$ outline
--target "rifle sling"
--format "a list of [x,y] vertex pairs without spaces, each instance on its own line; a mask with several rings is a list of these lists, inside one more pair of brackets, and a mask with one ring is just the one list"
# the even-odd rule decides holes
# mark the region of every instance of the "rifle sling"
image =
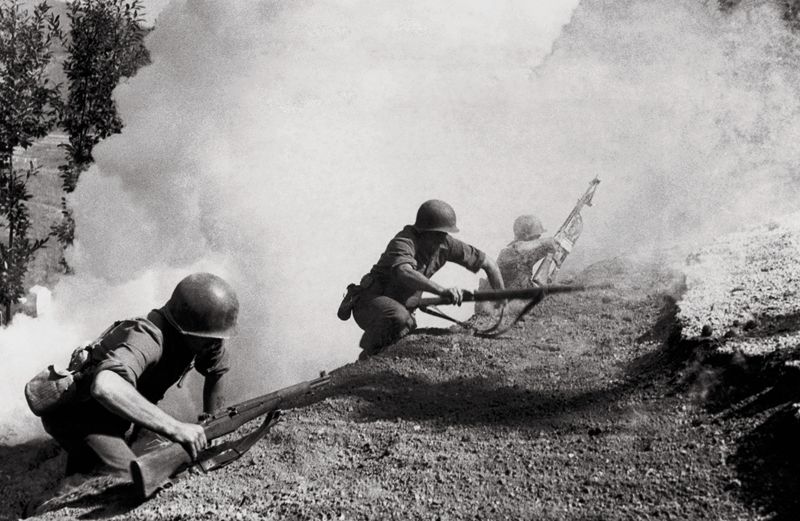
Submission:
[[504,306],[501,310],[500,316],[494,325],[488,328],[481,331],[480,333],[483,335],[493,334],[498,331],[504,320],[506,312],[506,307]]
[[499,327],[499,326],[503,319],[502,315],[497,324],[491,328],[491,331],[480,332],[475,335],[487,338],[496,338],[507,332],[515,326],[518,322],[524,318],[524,316],[531,312],[533,309],[541,300],[532,299],[525,306],[510,323],[503,327]]
[[476,328],[470,324],[456,319],[446,314],[440,310],[435,306],[420,306],[418,309],[423,312],[436,317],[453,322],[463,328],[473,330],[473,332]]
[[268,414],[259,428],[241,438],[210,448],[200,455],[195,463],[178,474],[171,479],[172,484],[182,479],[193,470],[198,470],[205,473],[216,470],[229,464],[243,456],[254,444],[264,437],[280,418],[281,410],[275,409]]
[[543,299],[542,298],[530,300],[511,322],[505,326],[500,327],[505,317],[505,307],[501,312],[500,316],[496,323],[492,326],[482,330],[477,328],[471,324],[461,321],[449,316],[434,306],[419,306],[421,311],[436,317],[453,322],[464,328],[472,331],[474,335],[483,338],[496,338],[509,331]]

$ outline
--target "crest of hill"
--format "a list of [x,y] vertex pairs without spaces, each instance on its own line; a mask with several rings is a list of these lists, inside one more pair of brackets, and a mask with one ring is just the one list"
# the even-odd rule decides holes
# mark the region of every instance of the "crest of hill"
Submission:
[[723,236],[687,256],[684,269],[687,276],[687,290],[679,304],[679,317],[685,338],[704,336],[716,338],[723,342],[723,350],[740,350],[746,354],[759,354],[800,345],[800,308],[796,296],[800,290],[800,214],[794,214],[766,224]]

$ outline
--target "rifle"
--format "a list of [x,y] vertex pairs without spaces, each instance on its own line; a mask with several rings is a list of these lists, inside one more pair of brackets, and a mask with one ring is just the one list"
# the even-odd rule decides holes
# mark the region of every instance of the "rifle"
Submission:
[[423,298],[419,295],[413,296],[406,301],[406,307],[411,310],[419,309],[426,313],[455,323],[462,327],[472,330],[476,336],[488,338],[495,338],[508,331],[539,303],[545,295],[583,291],[594,289],[606,289],[612,287],[609,285],[545,285],[536,287],[517,289],[463,291],[463,302],[498,301],[504,300],[523,299],[529,301],[513,320],[508,324],[501,327],[504,318],[505,308],[494,325],[486,329],[479,330],[469,323],[457,320],[436,309],[437,305],[454,304],[449,297],[429,297]]
[[[463,291],[463,302],[497,301],[518,299],[529,300],[541,300],[544,295],[582,291],[593,289],[603,289],[609,287],[605,285],[588,286],[582,285],[548,285],[530,288],[514,289]],[[406,300],[406,307],[410,309],[424,308],[430,306],[444,305],[453,303],[449,297],[423,297],[416,295]]]
[[556,251],[547,255],[539,264],[532,276],[532,280],[541,281],[548,284],[552,282],[557,272],[572,249],[583,230],[583,221],[580,213],[584,206],[592,206],[592,201],[595,191],[600,181],[596,176],[589,184],[588,189],[578,201],[568,217],[555,234]]
[[217,469],[239,458],[257,441],[264,436],[280,416],[280,407],[292,400],[327,386],[330,382],[330,377],[323,372],[319,378],[302,382],[246,401],[220,410],[205,418],[200,424],[204,427],[206,438],[210,441],[230,433],[247,423],[259,417],[266,415],[265,421],[257,430],[237,440],[219,445],[202,452],[194,462],[182,444],[160,437],[147,447],[147,452],[131,463],[131,472],[135,489],[141,498],[145,499],[170,482],[170,478],[192,468],[198,468],[204,472]]

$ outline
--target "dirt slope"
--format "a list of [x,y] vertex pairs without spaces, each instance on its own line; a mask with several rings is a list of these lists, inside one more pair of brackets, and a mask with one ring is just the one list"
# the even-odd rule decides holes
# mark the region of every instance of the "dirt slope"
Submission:
[[679,319],[686,337],[708,336],[720,340],[725,351],[740,351],[747,355],[757,355],[797,346],[800,342],[799,324],[800,310],[800,213],[772,223],[722,237],[688,257],[683,271],[687,274],[689,288],[681,301]]
[[[99,493],[89,487],[75,497],[67,498],[40,519],[728,519],[793,518],[800,510],[792,495],[796,488],[796,459],[788,450],[796,430],[789,399],[794,391],[778,364],[763,358],[740,358],[717,351],[713,341],[680,340],[675,299],[682,290],[683,276],[652,266],[617,258],[588,268],[581,279],[616,282],[616,289],[548,297],[530,319],[500,339],[488,340],[457,331],[423,330],[367,362],[349,365],[333,373],[333,385],[312,404],[286,412],[286,419],[239,461],[216,472],[187,479],[142,504],[134,500],[124,484]],[[34,492],[53,483],[64,458],[48,442],[0,449],[0,518],[15,518]]]

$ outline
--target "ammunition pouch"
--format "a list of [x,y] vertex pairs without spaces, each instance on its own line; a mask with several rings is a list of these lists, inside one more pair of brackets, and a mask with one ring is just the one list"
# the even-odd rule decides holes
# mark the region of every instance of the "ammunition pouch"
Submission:
[[352,283],[347,286],[347,290],[339,307],[337,313],[338,318],[343,321],[347,321],[351,316],[353,308],[356,304],[357,298],[361,290],[361,286]]
[[379,286],[375,277],[370,272],[362,277],[359,284],[352,283],[347,286],[347,290],[339,307],[337,315],[340,320],[345,321],[349,319],[355,306],[358,302],[361,295],[367,290],[371,293],[377,293]]

